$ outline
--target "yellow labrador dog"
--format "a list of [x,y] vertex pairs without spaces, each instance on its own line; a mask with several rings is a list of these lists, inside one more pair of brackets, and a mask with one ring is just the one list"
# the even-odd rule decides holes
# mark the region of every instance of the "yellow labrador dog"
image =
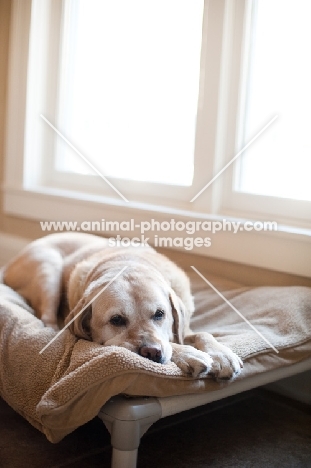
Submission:
[[[5,267],[4,282],[24,297],[46,325],[57,329],[57,314],[65,303],[67,307],[66,325],[74,318],[68,328],[76,336],[106,346],[112,345],[124,347],[158,363],[165,364],[171,360],[185,372],[194,377],[204,377],[210,375],[218,379],[230,379],[239,374],[243,365],[239,357],[207,333],[194,334],[190,328],[190,319],[194,309],[193,298],[191,294],[189,280],[185,273],[171,261],[148,246],[131,247],[127,248],[109,247],[108,240],[88,234],[76,233],[63,233],[49,235],[31,243]],[[90,301],[91,303],[83,312],[79,313]],[[120,274],[124,266],[128,267]]]

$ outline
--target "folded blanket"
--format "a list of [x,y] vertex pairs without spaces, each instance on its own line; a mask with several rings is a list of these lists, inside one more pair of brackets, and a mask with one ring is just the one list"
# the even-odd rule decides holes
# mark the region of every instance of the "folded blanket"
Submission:
[[[42,354],[38,353],[57,333],[51,329],[46,328],[20,296],[5,285],[0,284],[0,394],[7,403],[43,433],[52,442],[56,442],[75,429],[97,415],[102,405],[111,397],[117,394],[156,396],[160,397],[218,390],[231,382],[218,383],[209,378],[203,379],[193,379],[185,376],[175,364],[160,365],[119,347],[105,347],[74,337],[66,329]],[[196,310],[192,322],[193,331],[208,331],[242,357],[245,363],[244,369],[239,379],[243,379],[255,373],[294,363],[311,355],[311,289],[304,287],[270,287],[248,288],[216,278],[209,278],[223,294],[278,350],[278,354],[214,292],[200,279],[196,278],[193,282],[196,305]]]

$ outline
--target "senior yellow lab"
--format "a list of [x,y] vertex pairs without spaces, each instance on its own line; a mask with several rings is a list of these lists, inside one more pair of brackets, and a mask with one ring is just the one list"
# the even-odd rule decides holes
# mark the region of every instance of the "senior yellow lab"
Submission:
[[194,377],[205,377],[210,375],[218,379],[231,379],[239,374],[243,365],[239,357],[228,348],[220,343],[209,333],[193,333],[190,328],[190,319],[194,309],[194,304],[188,277],[177,265],[148,246],[131,247],[127,248],[109,246],[106,239],[89,234],[75,233],[50,234],[31,243],[7,265],[4,271],[4,282],[25,298],[41,320],[47,325],[57,329],[57,316],[61,308],[66,310],[66,324],[72,321],[68,327],[75,336],[106,346],[112,345],[124,347],[144,357],[161,364],[166,364],[171,360],[186,373]]

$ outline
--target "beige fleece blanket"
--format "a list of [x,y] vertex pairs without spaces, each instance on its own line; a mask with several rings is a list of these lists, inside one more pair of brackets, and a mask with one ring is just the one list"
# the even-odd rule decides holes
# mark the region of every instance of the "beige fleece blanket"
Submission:
[[[216,391],[229,383],[217,383],[210,379],[193,379],[185,376],[175,364],[162,365],[150,361],[122,348],[101,346],[84,340],[76,340],[67,330],[40,355],[39,351],[57,334],[51,329],[44,327],[41,321],[36,318],[20,296],[5,285],[0,285],[0,394],[7,403],[43,433],[52,442],[58,442],[66,435],[98,414],[102,405],[113,395],[124,393],[131,395],[166,396],[212,391]],[[222,342],[232,348],[246,362],[240,379],[274,368],[293,363],[311,356],[311,289],[303,287],[263,287],[251,289],[217,278],[209,278],[224,295],[278,350],[279,355],[216,294],[199,279],[193,281],[196,305],[196,312],[192,321],[194,331],[205,330],[211,332]]]

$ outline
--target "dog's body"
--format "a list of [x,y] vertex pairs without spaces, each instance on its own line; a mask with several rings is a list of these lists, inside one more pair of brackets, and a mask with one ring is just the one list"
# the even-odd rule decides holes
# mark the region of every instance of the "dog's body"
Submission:
[[[78,337],[90,340],[105,346],[112,345],[121,346],[159,363],[164,364],[172,360],[184,371],[194,377],[212,375],[219,379],[229,379],[239,374],[243,365],[240,359],[229,349],[219,343],[208,333],[193,334],[190,328],[190,319],[194,309],[189,280],[185,273],[171,261],[150,247],[143,246],[128,248],[109,247],[108,240],[88,234],[68,233],[49,235],[30,244],[6,266],[4,273],[4,282],[23,296],[45,324],[57,329],[57,313],[61,304],[65,303],[69,312],[66,318],[69,330]],[[127,268],[120,274],[123,267]]]

